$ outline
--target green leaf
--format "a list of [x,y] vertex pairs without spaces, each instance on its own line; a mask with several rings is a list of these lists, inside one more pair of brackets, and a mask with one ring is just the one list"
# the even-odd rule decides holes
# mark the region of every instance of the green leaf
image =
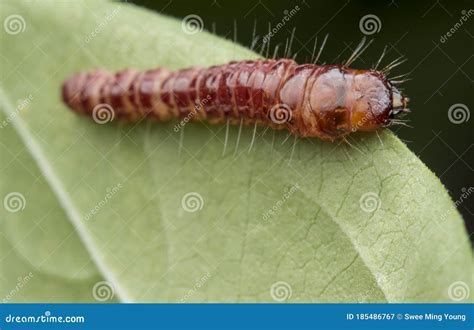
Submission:
[[[3,201],[0,226],[0,234],[1,258],[0,262],[1,276],[0,297],[3,302],[91,301],[92,297],[91,289],[100,278],[96,268],[52,192],[42,176],[29,153],[15,132],[13,126],[6,124],[0,130],[0,166],[1,170],[0,193]],[[0,115],[0,124],[8,123],[2,111]]]
[[[26,29],[17,34],[1,33],[1,107],[9,121],[6,130],[14,127],[22,142],[17,142],[13,132],[2,133],[2,165],[14,160],[11,166],[1,166],[2,198],[9,192],[20,192],[25,196],[26,208],[14,215],[2,208],[2,259],[8,263],[1,267],[2,293],[15,286],[17,274],[33,269],[38,273],[25,299],[58,301],[90,298],[92,286],[100,280],[97,271],[114,288],[116,298],[122,301],[268,301],[304,302],[450,301],[448,290],[452,283],[460,281],[472,288],[472,252],[461,218],[439,180],[391,133],[383,132],[380,141],[371,134],[355,136],[357,148],[311,139],[286,140],[286,133],[258,128],[251,150],[253,128],[231,128],[226,142],[226,127],[189,124],[177,134],[172,124],[144,123],[139,125],[97,124],[86,118],[78,118],[60,102],[61,82],[74,72],[99,67],[115,70],[130,66],[141,69],[163,66],[173,69],[196,65],[203,66],[259,57],[247,49],[203,31],[193,35],[185,34],[179,21],[126,4],[86,2],[14,2],[1,4],[1,21],[10,15],[21,15]],[[67,295],[57,280],[48,298],[39,282],[49,283],[52,276],[74,282]],[[21,149],[29,152],[42,174],[37,181],[22,170],[23,165],[36,176],[37,168]],[[47,225],[30,233],[28,225],[40,222],[38,215],[46,215]],[[31,95],[31,102],[20,111],[16,103]],[[62,238],[73,229],[69,242],[61,246]],[[58,245],[54,258],[46,257]]]

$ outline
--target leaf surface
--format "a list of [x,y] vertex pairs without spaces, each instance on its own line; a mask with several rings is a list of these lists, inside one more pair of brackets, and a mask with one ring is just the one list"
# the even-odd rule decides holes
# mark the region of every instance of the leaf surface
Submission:
[[[193,35],[185,34],[179,21],[126,4],[86,2],[15,2],[2,4],[1,19],[13,14],[23,16],[26,30],[16,35],[1,33],[2,109],[24,144],[13,142],[14,137],[2,139],[2,158],[9,160],[18,148],[26,148],[43,174],[37,189],[54,192],[57,201],[49,201],[57,214],[51,217],[52,231],[64,232],[74,228],[70,244],[61,249],[70,259],[48,265],[36,248],[48,240],[37,232],[28,243],[17,244],[19,237],[29,230],[2,215],[4,242],[17,254],[40,272],[66,278],[81,276],[84,281],[97,282],[98,273],[114,287],[117,299],[124,301],[209,301],[366,302],[449,301],[448,288],[456,280],[471,285],[472,255],[462,220],[440,181],[392,133],[382,132],[381,139],[369,134],[354,136],[355,149],[342,144],[322,142],[315,139],[286,139],[286,133],[258,128],[252,144],[253,127],[243,127],[239,139],[239,127],[230,127],[226,141],[226,127],[189,123],[176,134],[175,123],[127,125],[114,124],[100,125],[86,118],[78,118],[60,102],[61,82],[75,72],[99,67],[114,70],[130,67],[142,69],[165,66],[171,69],[193,66],[203,66],[259,57],[247,49],[203,31]],[[19,165],[2,171],[2,192],[24,190],[28,207],[16,214],[22,224],[34,221],[28,210],[47,210],[39,192],[30,192],[29,187],[17,185],[20,164],[34,165],[30,159],[18,159]],[[19,112],[15,102],[32,95],[31,104]],[[2,275],[3,288],[13,286],[11,277]],[[183,198],[191,193],[195,203],[183,207]],[[86,291],[77,286],[74,290],[79,297]],[[62,300],[67,298],[53,295],[51,300]],[[11,261],[9,268],[22,267]]]

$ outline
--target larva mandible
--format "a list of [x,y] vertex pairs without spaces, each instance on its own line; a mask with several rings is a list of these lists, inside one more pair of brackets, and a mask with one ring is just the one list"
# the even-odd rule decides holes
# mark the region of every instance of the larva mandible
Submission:
[[352,69],[345,65],[334,65],[298,64],[292,59],[267,59],[260,60],[233,62],[223,65],[201,68],[194,67],[175,71],[159,68],[141,72],[129,68],[113,74],[100,69],[87,73],[77,73],[64,82],[62,89],[63,101],[78,114],[92,116],[95,108],[103,104],[108,104],[115,117],[123,121],[132,122],[147,118],[163,121],[185,117],[192,120],[205,120],[211,123],[256,124],[287,130],[301,137],[314,137],[334,141],[356,131],[374,131],[391,123],[396,115],[406,111],[407,100],[382,71]]

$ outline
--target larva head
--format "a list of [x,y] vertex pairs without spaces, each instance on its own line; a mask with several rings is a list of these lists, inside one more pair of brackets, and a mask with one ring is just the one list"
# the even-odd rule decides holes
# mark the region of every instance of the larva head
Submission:
[[320,72],[311,88],[308,114],[305,118],[317,118],[311,126],[317,125],[322,138],[333,140],[356,131],[373,131],[390,123],[397,114],[407,111],[405,107],[408,99],[403,96],[397,88],[393,86],[385,76],[379,72],[368,70],[356,70],[337,65],[327,66]]
[[406,107],[409,99],[402,94],[384,75],[379,72],[373,71],[360,71],[354,75],[354,82],[352,88],[353,95],[348,105],[351,109],[351,131],[373,131],[383,126],[387,126],[399,115],[408,111]]

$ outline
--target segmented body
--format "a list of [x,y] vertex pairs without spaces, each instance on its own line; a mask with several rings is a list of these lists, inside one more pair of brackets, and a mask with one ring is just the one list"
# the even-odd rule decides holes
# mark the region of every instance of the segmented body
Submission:
[[394,106],[394,97],[396,90],[381,72],[370,70],[357,70],[338,65],[330,65],[298,64],[290,58],[234,62],[223,65],[206,68],[191,68],[173,71],[162,67],[142,72],[128,68],[113,74],[101,69],[86,73],[78,73],[65,81],[62,91],[63,101],[77,113],[90,116],[99,105],[106,104],[111,107],[115,118],[129,122],[150,118],[160,121],[166,121],[176,118],[187,118],[191,120],[203,120],[213,123],[237,123],[266,125],[278,129],[286,129],[300,136],[333,140],[358,130],[374,130],[386,123]]

